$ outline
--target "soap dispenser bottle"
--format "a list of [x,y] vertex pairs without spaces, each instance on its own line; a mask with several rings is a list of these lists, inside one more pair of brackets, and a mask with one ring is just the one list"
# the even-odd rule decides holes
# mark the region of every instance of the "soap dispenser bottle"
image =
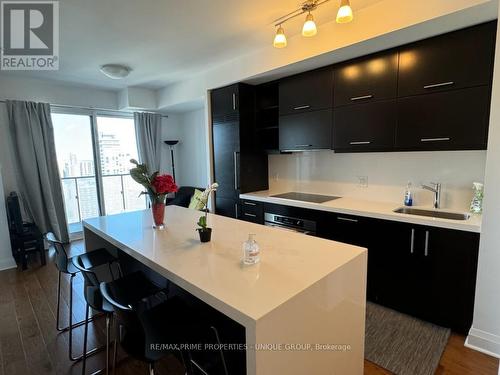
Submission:
[[413,184],[409,181],[406,188],[404,198],[404,205],[407,206],[412,206],[413,204],[413,195],[411,189],[411,185]]
[[243,243],[243,263],[247,265],[257,264],[260,260],[260,249],[258,244],[255,240],[254,238],[255,234],[249,234],[248,240]]

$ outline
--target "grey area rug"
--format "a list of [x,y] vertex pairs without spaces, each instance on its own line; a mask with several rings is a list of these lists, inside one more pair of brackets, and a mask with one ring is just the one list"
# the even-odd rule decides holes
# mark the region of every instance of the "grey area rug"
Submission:
[[365,350],[365,359],[370,361],[398,375],[433,375],[435,372],[450,335],[450,329],[441,327],[372,303],[367,302]]

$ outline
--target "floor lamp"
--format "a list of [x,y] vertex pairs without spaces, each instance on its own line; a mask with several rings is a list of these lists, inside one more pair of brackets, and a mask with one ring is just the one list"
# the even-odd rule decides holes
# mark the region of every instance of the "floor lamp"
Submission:
[[171,157],[172,171],[172,175],[175,183],[176,180],[175,173],[174,150],[174,146],[178,144],[179,142],[179,140],[167,140],[163,142],[168,145],[170,149]]

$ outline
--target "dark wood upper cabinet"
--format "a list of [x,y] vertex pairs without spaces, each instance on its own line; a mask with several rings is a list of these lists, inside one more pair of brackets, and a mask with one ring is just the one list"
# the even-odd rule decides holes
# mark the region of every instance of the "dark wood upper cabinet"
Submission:
[[288,115],[331,108],[333,101],[333,71],[331,67],[321,69],[308,72],[286,78],[280,81],[279,86],[279,115]]
[[396,100],[373,102],[350,106],[339,107],[334,110],[333,143],[333,149],[337,152],[357,152],[380,151],[389,151],[393,150],[395,141],[395,133],[397,122],[397,107]]
[[398,51],[392,50],[343,63],[335,67],[334,74],[334,107],[340,106],[395,98],[397,94],[398,62]]
[[435,91],[439,91],[490,84],[492,77],[496,31],[496,21],[495,21],[420,41],[400,48],[398,93],[400,97],[429,93]]
[[212,117],[216,119],[222,120],[226,120],[233,119],[239,115],[239,92],[240,84],[235,84],[230,86],[229,86],[218,89],[212,90],[211,95],[211,105]]
[[449,150],[472,149],[486,149],[490,101],[490,86],[477,87],[398,99],[398,123],[396,135],[396,148],[403,150]]
[[306,150],[331,149],[332,125],[332,109],[327,109],[318,111],[295,114],[294,115],[280,116],[279,133],[279,145],[281,151],[295,151]]

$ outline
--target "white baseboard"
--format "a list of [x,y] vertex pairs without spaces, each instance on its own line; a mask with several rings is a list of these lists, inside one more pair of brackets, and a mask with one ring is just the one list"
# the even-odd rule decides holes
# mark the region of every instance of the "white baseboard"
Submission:
[[17,266],[17,265],[13,258],[11,258],[7,257],[7,258],[0,259],[0,271],[1,271],[18,267]]
[[498,358],[500,358],[500,336],[483,331],[472,327],[470,330],[464,345],[469,348],[473,349],[488,355]]

